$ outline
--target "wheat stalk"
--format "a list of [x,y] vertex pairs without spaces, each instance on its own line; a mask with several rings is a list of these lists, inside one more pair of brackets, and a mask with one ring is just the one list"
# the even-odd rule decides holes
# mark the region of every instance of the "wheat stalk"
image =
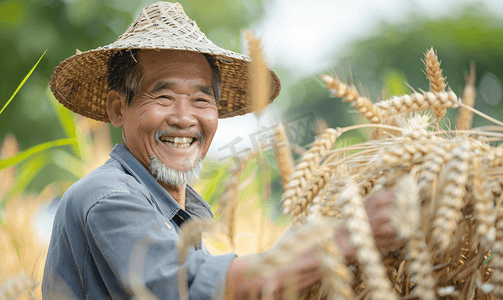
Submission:
[[294,163],[289,143],[283,125],[279,124],[275,131],[275,139],[273,144],[273,148],[275,153],[276,160],[280,171],[280,176],[284,190],[288,182],[294,171]]
[[248,48],[251,61],[249,69],[249,73],[251,84],[250,92],[251,94],[251,109],[255,114],[259,115],[263,109],[267,106],[270,92],[270,80],[269,71],[266,63],[264,57],[261,45],[260,46],[261,40],[251,31],[247,29],[244,33],[245,38],[248,42]]
[[240,184],[240,176],[242,172],[246,167],[247,163],[258,154],[255,152],[249,152],[248,155],[243,158],[238,158],[239,162],[229,168],[230,176],[228,180],[224,184],[225,188],[220,197],[217,212],[217,214],[222,216],[218,223],[220,227],[223,227],[226,232],[232,248],[235,248],[235,235],[236,220],[235,216],[239,202]]
[[[462,96],[462,103],[469,107],[473,107],[475,102],[476,95],[475,86],[475,65],[472,63],[470,66],[470,74],[467,76],[465,76],[466,82],[465,88],[464,88]],[[456,128],[459,130],[467,130],[471,128],[473,121],[473,112],[464,107],[460,107],[458,116],[456,122]]]

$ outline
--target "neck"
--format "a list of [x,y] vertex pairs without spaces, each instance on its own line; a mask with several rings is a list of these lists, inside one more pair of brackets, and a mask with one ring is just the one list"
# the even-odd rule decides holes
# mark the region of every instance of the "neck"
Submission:
[[158,181],[163,187],[178,203],[184,210],[185,208],[185,199],[186,185],[179,186],[175,186]]

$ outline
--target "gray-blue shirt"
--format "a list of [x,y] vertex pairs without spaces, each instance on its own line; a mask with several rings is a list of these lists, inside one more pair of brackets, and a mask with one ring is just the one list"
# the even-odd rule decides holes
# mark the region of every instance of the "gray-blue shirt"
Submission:
[[[148,291],[160,299],[179,299],[178,288],[178,272],[181,267],[176,259],[178,251],[175,243],[179,238],[179,227],[188,218],[213,218],[210,206],[188,185],[186,189],[186,206],[184,210],[133,155],[123,145],[116,145],[110,154],[111,158],[102,166],[96,169],[70,187],[63,196],[56,214],[42,284],[43,299],[132,299],[131,292],[133,286],[137,291],[146,286]],[[210,299],[224,290],[227,270],[235,254],[216,256],[212,255],[203,247],[191,249],[187,261],[183,266],[187,271],[187,276],[190,299]]]

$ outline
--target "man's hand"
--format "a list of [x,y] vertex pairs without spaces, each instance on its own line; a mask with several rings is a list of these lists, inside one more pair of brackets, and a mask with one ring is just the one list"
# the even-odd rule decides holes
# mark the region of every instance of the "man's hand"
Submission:
[[[226,285],[226,300],[231,299],[261,299],[263,286],[267,284],[275,283],[275,287],[272,295],[274,299],[283,299],[283,293],[285,290],[286,279],[296,275],[298,287],[299,292],[321,279],[321,274],[319,271],[319,264],[315,248],[310,248],[299,254],[290,264],[277,270],[273,277],[267,280],[262,277],[247,278],[245,274],[247,266],[258,256],[254,255],[235,258],[232,262],[227,274]],[[390,224],[394,193],[390,190],[372,194],[365,201],[365,208],[368,215],[370,224],[377,248],[381,250],[390,250],[400,247],[404,243],[393,241],[395,234],[395,228]],[[345,228],[345,220],[335,230],[335,235],[334,239],[341,253],[345,257],[347,265],[356,263],[356,249],[350,245],[349,233]]]
[[[392,190],[388,190],[375,193],[366,198],[365,203],[365,207],[376,245],[379,250],[388,250],[395,249],[403,245],[404,241],[394,241],[395,233],[395,229],[391,224],[391,213],[393,202],[394,194]],[[345,259],[347,264],[354,264],[356,261],[356,250],[350,243],[349,233],[345,227],[345,220],[336,228],[334,240]]]

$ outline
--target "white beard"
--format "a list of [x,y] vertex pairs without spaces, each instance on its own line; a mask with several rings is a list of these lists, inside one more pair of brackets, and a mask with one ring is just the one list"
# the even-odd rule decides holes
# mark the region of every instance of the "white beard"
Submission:
[[166,166],[155,156],[151,157],[150,172],[157,180],[176,187],[196,183],[202,170],[202,160],[199,154],[194,164],[189,170],[185,171],[181,171],[170,168]]

